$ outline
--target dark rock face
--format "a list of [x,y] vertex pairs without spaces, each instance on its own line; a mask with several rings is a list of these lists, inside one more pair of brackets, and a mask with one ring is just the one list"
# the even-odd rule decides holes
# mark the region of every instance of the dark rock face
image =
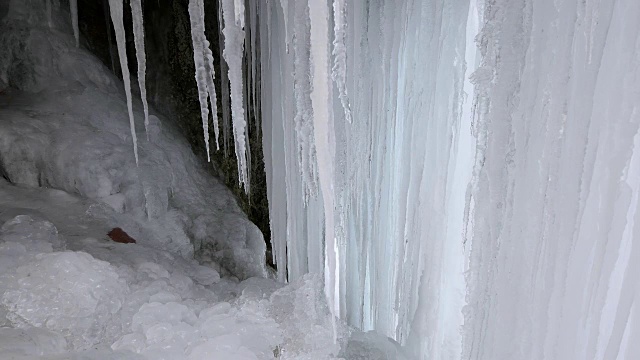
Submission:
[[114,242],[126,244],[136,243],[135,239],[134,239],[128,235],[125,231],[118,227],[117,227],[115,228],[114,228],[107,234]]
[[[221,132],[220,151],[215,151],[215,145],[212,146],[212,167],[207,164],[200,111],[195,76],[188,9],[188,0],[148,0],[143,2],[147,67],[146,80],[149,103],[157,110],[175,119],[195,152],[202,160],[204,166],[210,169],[212,175],[221,178],[236,195],[240,205],[247,214],[250,220],[258,226],[264,235],[268,251],[271,249],[266,184],[259,117],[259,109],[254,108],[250,102],[245,102],[249,130],[251,191],[248,195],[238,185],[237,161],[235,155],[231,123],[224,124],[221,79],[226,79],[222,72],[227,71],[225,63],[221,65],[221,49],[220,45],[217,1],[205,1],[205,29],[215,61],[218,118]],[[114,33],[109,15],[108,0],[78,0],[79,23],[81,34],[81,44],[87,48],[117,75],[121,76]],[[129,6],[125,4],[125,23],[132,90],[137,92],[137,67]],[[224,144],[222,134],[227,130],[230,141]],[[68,0],[61,0],[61,7],[68,7]],[[214,133],[210,125],[210,138],[213,145]],[[245,75],[249,68],[245,57]]]

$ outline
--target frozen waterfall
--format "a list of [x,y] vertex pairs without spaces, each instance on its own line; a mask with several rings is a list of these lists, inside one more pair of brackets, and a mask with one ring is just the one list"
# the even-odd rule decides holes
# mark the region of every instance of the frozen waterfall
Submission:
[[500,0],[348,1],[281,1],[259,2],[263,137],[274,255],[281,279],[295,280],[308,272],[324,272],[335,314],[364,329],[374,329],[399,341],[420,359],[576,358],[639,358],[640,346],[632,340],[640,327],[638,271],[640,240],[637,210],[640,186],[640,35],[640,2],[633,0],[607,1]]

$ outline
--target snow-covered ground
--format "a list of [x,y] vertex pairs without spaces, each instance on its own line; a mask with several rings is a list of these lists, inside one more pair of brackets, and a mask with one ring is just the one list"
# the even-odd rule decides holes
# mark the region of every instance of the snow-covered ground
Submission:
[[242,282],[221,278],[213,268],[168,252],[140,244],[120,244],[107,239],[106,234],[113,222],[126,222],[126,217],[100,203],[72,195],[60,190],[19,187],[0,181],[0,322],[0,358],[31,358],[35,355],[54,355],[70,351],[81,351],[90,358],[175,359],[273,359],[275,353],[281,352],[281,358],[298,358],[321,359],[337,352],[319,279],[311,277],[285,287],[271,280],[252,278]]
[[[269,279],[262,235],[240,210],[233,196],[222,184],[209,176],[171,122],[150,109],[149,138],[138,136],[139,166],[134,161],[126,101],[120,82],[96,58],[76,47],[67,13],[54,7],[50,28],[44,9],[33,0],[11,2],[8,14],[0,26],[0,173],[0,236],[0,359],[271,359],[386,358],[400,358],[395,344],[373,334],[357,333],[347,342],[351,329],[339,324],[337,344],[322,288],[322,278],[310,275],[286,286]],[[121,244],[110,240],[106,233],[118,226],[136,240],[136,244]],[[139,133],[143,133],[142,108],[138,98],[133,107]]]

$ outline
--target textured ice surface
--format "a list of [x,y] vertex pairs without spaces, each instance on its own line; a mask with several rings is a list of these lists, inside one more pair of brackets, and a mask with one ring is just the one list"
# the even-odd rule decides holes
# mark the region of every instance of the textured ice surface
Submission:
[[[637,334],[640,325],[638,225],[640,28],[640,2],[633,0],[603,1],[503,0],[333,1],[334,12],[326,16],[327,1],[259,1],[262,39],[261,47],[264,148],[274,254],[281,278],[296,279],[308,272],[321,272],[328,263],[325,281],[337,292],[336,310],[352,324],[364,330],[375,329],[399,342],[420,359],[634,359],[640,356]],[[308,198],[308,153],[315,146],[320,188],[317,198]],[[311,91],[314,138],[300,137],[301,119],[310,118],[305,93]],[[326,90],[327,47],[333,44],[332,85]]]
[[56,331],[71,338],[71,345],[78,349],[85,349],[101,341],[106,323],[110,316],[119,310],[125,295],[128,290],[126,284],[120,280],[114,268],[105,262],[94,259],[91,255],[81,252],[56,252],[36,255],[34,259],[21,265],[13,271],[4,272],[2,282],[5,287],[1,302],[8,312],[6,316],[14,327],[27,327],[34,326]]
[[[57,190],[18,188],[0,180],[0,214],[19,214],[6,221],[0,234],[0,326],[12,327],[4,332],[11,342],[0,339],[0,358],[15,354],[43,354],[52,359],[136,359],[135,353],[142,359],[273,359],[275,351],[283,359],[330,359],[336,356],[349,331],[341,324],[339,344],[334,344],[330,313],[325,302],[320,277],[307,277],[288,286],[267,279],[251,278],[242,282],[222,278],[214,269],[166,252],[138,244],[119,244],[108,239],[104,232],[109,221],[122,221],[127,217],[112,210],[96,213],[88,211],[97,203],[60,194]],[[67,358],[51,356],[63,352]],[[49,246],[32,246],[35,241]],[[40,220],[30,214],[37,212]]]
[[[139,139],[139,168],[131,154],[126,99],[117,88],[118,82],[99,62],[75,47],[72,34],[51,31],[40,22],[29,23],[21,10],[36,0],[11,2],[13,18],[0,26],[0,42],[6,50],[0,53],[0,77],[9,87],[0,94],[0,172],[18,187],[0,179],[0,359],[78,359],[146,359],[150,360],[273,359],[333,359],[340,349],[333,341],[330,315],[324,299],[320,278],[309,278],[288,287],[257,276],[265,277],[264,243],[258,229],[243,216],[229,191],[203,173],[198,162],[171,123],[156,115],[150,115],[150,141]],[[138,241],[134,244],[121,244],[111,241],[106,234],[115,227],[120,227]],[[191,257],[194,246],[200,249],[200,264]],[[28,18],[44,17],[44,10],[38,7]],[[133,104],[137,116],[143,112],[142,105]],[[343,325],[341,334],[348,334]]]

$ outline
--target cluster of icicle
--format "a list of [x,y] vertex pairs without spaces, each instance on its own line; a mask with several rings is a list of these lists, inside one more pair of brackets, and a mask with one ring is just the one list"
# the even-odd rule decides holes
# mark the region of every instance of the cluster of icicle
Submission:
[[[224,47],[222,52],[229,73],[222,76],[222,102],[225,110],[230,99],[231,115],[239,177],[239,182],[249,193],[249,163],[250,155],[247,137],[247,125],[244,102],[243,71],[245,11],[243,0],[220,0],[219,7],[221,11],[221,31],[224,36]],[[205,33],[205,19],[204,0],[189,0],[189,10],[196,81],[198,90],[204,138],[208,161],[212,161],[209,138],[209,115],[211,112],[216,145],[216,150],[220,149],[220,135],[215,84],[215,72],[213,54]],[[115,31],[118,50],[127,100],[136,164],[138,160],[137,143],[132,105],[130,82],[130,75],[128,70],[123,19],[123,0],[109,0],[111,18]],[[148,128],[148,109],[146,97],[145,78],[146,62],[145,58],[143,17],[141,0],[132,0],[131,5],[135,45],[138,62],[138,78],[145,116],[145,128]],[[77,38],[77,11],[76,0],[71,0],[74,29]],[[226,115],[223,111],[223,127],[225,154],[228,149]],[[257,69],[255,64],[251,78],[253,91]],[[250,39],[250,44],[257,40],[254,32]]]

